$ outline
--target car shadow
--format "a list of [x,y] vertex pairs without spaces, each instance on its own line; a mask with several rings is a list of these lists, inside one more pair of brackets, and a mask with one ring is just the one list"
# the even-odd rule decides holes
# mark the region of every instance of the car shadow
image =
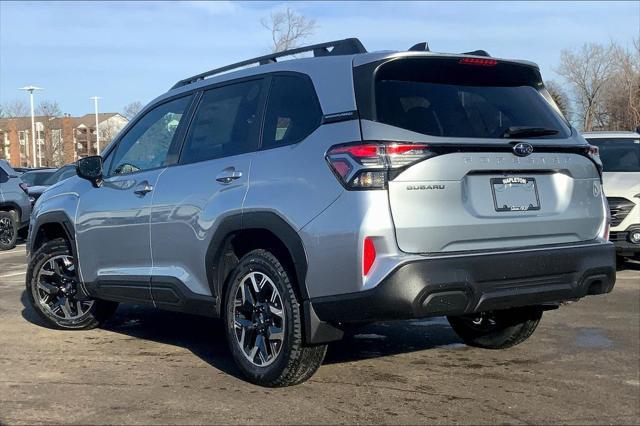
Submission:
[[[227,374],[241,378],[241,373],[235,365],[227,345],[223,322],[218,319],[160,310],[145,306],[121,304],[113,317],[104,326],[105,330],[136,338],[185,348],[215,368]],[[373,324],[361,327],[346,334],[344,339],[330,344],[324,364],[330,364],[350,362],[442,347],[453,347],[462,346],[461,341],[450,328],[444,317],[420,320],[400,321]],[[23,292],[21,299],[23,306],[22,316],[26,320],[41,327],[48,327],[30,305],[27,293]]]
[[636,261],[627,259],[626,258],[624,262],[619,262],[617,270],[619,271],[624,270],[631,270],[640,271],[640,261]]

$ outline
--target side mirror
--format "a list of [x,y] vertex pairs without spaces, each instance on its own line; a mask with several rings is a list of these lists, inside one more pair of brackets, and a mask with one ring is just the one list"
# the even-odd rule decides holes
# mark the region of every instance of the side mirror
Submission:
[[84,179],[88,180],[92,183],[94,187],[99,187],[102,183],[103,172],[102,163],[102,156],[90,156],[77,160],[76,165],[76,171],[78,176]]

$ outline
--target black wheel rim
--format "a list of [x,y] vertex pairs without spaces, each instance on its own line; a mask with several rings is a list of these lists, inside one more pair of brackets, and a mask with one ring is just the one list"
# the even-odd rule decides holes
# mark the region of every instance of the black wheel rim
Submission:
[[12,221],[7,217],[2,217],[0,220],[0,243],[6,245],[10,245],[13,241],[15,234],[15,230]]
[[51,315],[60,319],[69,320],[75,320],[83,316],[90,310],[93,305],[94,301],[84,296],[78,289],[78,284],[73,257],[68,255],[59,255],[51,258],[44,263],[38,272],[36,279],[36,298],[41,307]]
[[243,277],[236,291],[234,302],[234,333],[237,343],[246,359],[256,366],[263,367],[268,366],[276,360],[283,346],[286,321],[281,295],[274,283],[265,273],[253,271]]
[[478,332],[487,333],[492,331],[496,329],[499,324],[499,320],[494,312],[489,311],[461,317],[467,327]]

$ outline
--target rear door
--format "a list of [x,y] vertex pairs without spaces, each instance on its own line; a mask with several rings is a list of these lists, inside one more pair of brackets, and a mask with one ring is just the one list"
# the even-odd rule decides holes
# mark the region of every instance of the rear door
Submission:
[[394,174],[388,184],[389,198],[399,248],[405,252],[424,253],[496,249],[585,241],[595,238],[602,224],[604,212],[598,171],[592,161],[584,155],[586,145],[583,139],[572,131],[546,93],[536,67],[487,59],[468,61],[457,58],[419,58],[396,60],[380,67],[373,78],[375,105],[362,113],[363,140],[404,141],[426,143],[435,155],[427,160],[419,161]]
[[154,196],[151,223],[151,245],[153,256],[153,296],[156,304],[168,308],[180,301],[173,290],[186,291],[205,296],[211,295],[207,278],[212,266],[206,264],[207,251],[212,237],[220,222],[228,216],[236,216],[239,222],[250,172],[253,153],[257,148],[266,91],[265,78],[256,78],[248,80],[230,83],[204,91],[196,109],[182,149],[179,164],[169,168],[160,176]]

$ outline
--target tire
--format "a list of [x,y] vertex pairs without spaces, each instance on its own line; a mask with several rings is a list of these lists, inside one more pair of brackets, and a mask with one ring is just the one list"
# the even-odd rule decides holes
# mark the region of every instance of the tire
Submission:
[[16,214],[12,212],[0,211],[0,250],[8,250],[13,249],[16,245],[18,230],[18,226]]
[[314,374],[322,363],[327,349],[326,345],[304,346],[302,312],[288,273],[274,255],[265,249],[254,250],[243,256],[231,274],[225,297],[225,327],[229,344],[234,359],[244,376],[251,382],[266,387],[282,387],[302,383]]
[[531,336],[539,324],[543,311],[536,307],[524,307],[522,308],[514,308],[509,310],[489,312],[464,316],[448,317],[448,321],[455,332],[467,345],[477,347],[489,349],[505,349],[521,343]]
[[[59,329],[90,329],[103,325],[116,311],[118,304],[114,302],[92,299],[85,295],[80,287],[75,268],[75,263],[65,239],[55,239],[44,244],[33,255],[27,269],[26,289],[31,305],[48,326]],[[62,303],[65,298],[68,303]]]

